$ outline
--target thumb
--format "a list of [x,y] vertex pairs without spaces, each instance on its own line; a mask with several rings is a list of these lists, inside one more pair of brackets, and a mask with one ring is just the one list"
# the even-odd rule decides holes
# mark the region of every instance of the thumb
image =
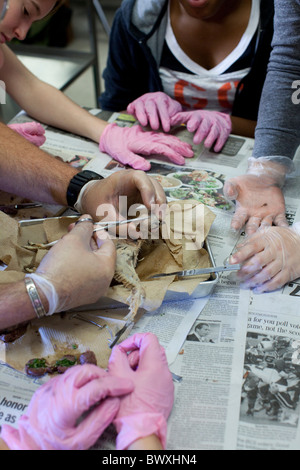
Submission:
[[27,125],[24,125],[24,131],[30,134],[35,135],[41,135],[45,134],[45,130],[43,126],[40,123],[36,122],[30,122],[28,123],[24,123]]
[[134,384],[131,379],[126,378],[118,377],[108,373],[105,378],[104,382],[100,380],[99,379],[99,384],[103,385],[104,383],[105,392],[104,397],[119,397],[127,394],[132,392],[134,389]]
[[135,114],[135,105],[133,101],[132,103],[130,103],[127,107],[127,113],[133,115]]
[[171,117],[170,124],[171,122],[171,126],[175,126],[176,125],[185,123],[188,121],[189,117],[188,113],[184,112],[180,112]]
[[72,235],[76,235],[84,244],[89,245],[90,245],[90,241],[93,234],[94,224],[94,222],[91,216],[87,214],[85,214],[80,217],[74,225],[70,232]]
[[130,379],[117,377],[107,373],[106,373],[101,377],[93,380],[86,384],[78,390],[76,396],[73,400],[74,409],[78,415],[86,411],[96,404],[109,397],[119,397],[132,392],[134,388],[134,384]]
[[103,401],[97,406],[95,406],[79,424],[76,428],[76,433],[72,437],[72,450],[81,450],[90,448],[94,445],[105,430],[113,421],[119,411],[120,401],[118,398],[108,398]]
[[223,189],[224,196],[230,200],[235,200],[237,199],[239,194],[238,186],[233,180],[229,180],[225,182]]
[[129,155],[129,157],[126,163],[126,164],[130,166],[136,170],[147,171],[151,168],[151,164],[144,158],[139,156],[132,152],[130,152]]
[[127,352],[122,349],[119,345],[116,345],[112,350],[112,352],[109,360],[108,369],[109,373],[118,377],[124,377],[126,378],[131,376],[131,374],[132,370],[128,360]]
[[99,241],[100,243],[100,247],[95,251],[94,252],[97,257],[101,258],[101,262],[103,262],[103,257],[107,257],[107,262],[111,268],[112,269],[114,269],[116,261],[117,254],[115,245],[113,241],[109,238],[105,239],[107,240],[101,240],[97,239],[97,243],[99,247]]

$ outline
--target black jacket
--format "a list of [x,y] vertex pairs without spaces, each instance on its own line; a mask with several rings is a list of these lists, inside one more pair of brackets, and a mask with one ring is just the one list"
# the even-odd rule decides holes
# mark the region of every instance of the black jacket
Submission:
[[[127,105],[143,94],[150,92],[163,91],[162,83],[159,74],[159,66],[165,38],[167,19],[168,0],[158,0],[154,2],[142,0],[123,0],[122,4],[115,17],[112,28],[107,66],[104,72],[105,90],[99,100],[101,108],[105,110],[116,111],[126,110]],[[261,94],[266,75],[271,48],[273,34],[274,0],[261,0],[260,36],[250,72],[240,83],[236,95],[231,115],[257,121],[258,110]],[[145,6],[144,17],[137,9],[137,3]]]

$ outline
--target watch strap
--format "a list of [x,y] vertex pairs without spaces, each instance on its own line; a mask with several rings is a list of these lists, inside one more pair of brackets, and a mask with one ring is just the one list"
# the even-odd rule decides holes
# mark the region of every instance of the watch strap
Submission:
[[88,170],[84,170],[84,171],[77,173],[71,180],[68,187],[67,192],[67,202],[69,207],[74,207],[77,200],[80,192],[84,185],[93,180],[100,180],[105,178],[97,173]]

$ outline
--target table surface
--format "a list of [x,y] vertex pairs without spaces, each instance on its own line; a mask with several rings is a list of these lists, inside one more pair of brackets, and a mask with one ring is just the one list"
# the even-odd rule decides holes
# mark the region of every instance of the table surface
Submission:
[[[293,350],[295,341],[299,339],[300,324],[299,313],[299,301],[300,285],[298,281],[289,284],[281,291],[270,295],[254,296],[251,292],[241,290],[237,282],[227,276],[220,276],[220,283],[208,299],[195,299],[163,305],[157,312],[143,315],[133,332],[150,331],[156,334],[170,359],[175,349],[176,358],[171,361],[170,367],[172,372],[183,378],[181,383],[176,384],[176,398],[169,422],[168,449],[179,449],[277,449],[294,447],[299,449],[300,435],[299,425],[300,407],[297,397],[300,393],[300,381],[288,356]],[[253,140],[233,136],[223,154],[215,155],[199,148],[197,157],[190,163],[191,167],[174,168],[169,162],[152,161],[153,173],[170,174],[176,172],[189,172],[194,169],[204,169],[219,182],[238,173],[243,174],[253,146]],[[231,213],[216,209],[217,217],[209,236],[210,245],[217,264],[221,264],[232,249],[230,229]],[[299,177],[291,181],[284,191],[287,198],[287,212],[290,220],[299,220],[300,185]],[[269,389],[271,381],[275,383],[284,380],[295,389],[284,396],[269,393],[265,396],[258,392]],[[196,326],[201,324],[209,325],[209,332],[205,338],[197,336]],[[286,403],[290,400],[296,399],[294,408],[282,406],[284,397]],[[278,359],[284,362],[280,375],[275,366]],[[50,132],[48,145],[52,146]],[[178,337],[184,340],[178,346]],[[85,155],[82,147],[79,155]]]

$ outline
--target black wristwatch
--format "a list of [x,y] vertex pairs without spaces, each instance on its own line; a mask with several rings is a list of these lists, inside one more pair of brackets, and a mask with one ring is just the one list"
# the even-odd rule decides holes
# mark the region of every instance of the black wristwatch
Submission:
[[67,201],[69,207],[74,207],[77,200],[80,192],[84,185],[93,180],[100,180],[105,178],[97,173],[88,170],[84,170],[84,171],[77,173],[71,180],[68,187],[67,192]]

